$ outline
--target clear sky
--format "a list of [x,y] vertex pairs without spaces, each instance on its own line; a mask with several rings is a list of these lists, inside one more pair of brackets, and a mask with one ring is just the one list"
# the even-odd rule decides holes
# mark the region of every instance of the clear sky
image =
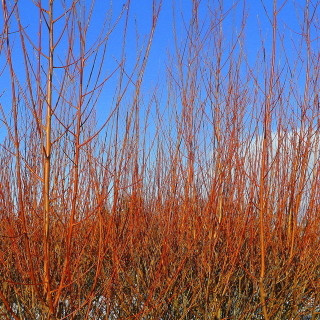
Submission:
[[[241,28],[241,20],[244,14],[246,18],[243,42],[248,63],[253,67],[258,59],[263,53],[261,48],[264,47],[266,58],[270,55],[272,31],[271,25],[272,15],[272,0],[245,0],[206,1],[200,1],[199,17],[203,24],[203,35],[208,28],[210,11],[221,3],[226,14],[223,24],[223,32],[227,50],[229,44]],[[165,95],[166,87],[165,81],[170,58],[174,57],[173,16],[173,9],[175,9],[178,45],[182,47],[186,41],[187,33],[186,26],[191,18],[192,6],[192,0],[163,0],[159,19],[152,46],[143,84],[143,89],[145,93],[151,92],[157,83]],[[301,39],[303,12],[307,2],[303,0],[280,0],[276,6],[281,9],[278,15],[278,53],[276,62],[279,66],[286,64],[286,59],[296,60],[296,51]],[[147,37],[152,21],[152,0],[132,0],[130,6],[126,52],[126,69],[128,73],[132,70],[140,46],[146,43]],[[93,13],[87,35],[87,47],[94,43],[106,17],[110,18],[111,23],[116,20],[123,7],[125,1],[114,1],[96,0],[93,9]],[[37,43],[37,38],[39,14],[33,0],[20,0],[18,3],[22,24],[30,37]],[[108,44],[104,70],[111,72],[120,60],[122,44],[124,17],[120,22],[111,35]],[[19,33],[12,35],[11,42],[13,48],[14,62],[17,75],[23,86],[24,76],[21,52],[19,48]],[[0,102],[5,112],[9,113],[10,107],[10,87],[8,79],[8,72],[4,71],[1,77],[1,93]],[[105,104],[112,104],[117,77],[113,76],[106,85],[97,107],[103,109]],[[55,7],[56,17],[63,11],[60,1],[56,1]],[[3,49],[0,58],[0,67],[5,66],[5,53]],[[88,12],[92,2],[85,0],[81,0]],[[319,48],[319,40],[315,39],[311,44],[315,47]],[[310,1],[310,11],[312,14],[315,1]],[[12,19],[11,30],[15,31],[15,23]],[[64,49],[63,40],[57,51]],[[315,11],[315,19],[318,19],[319,11]],[[3,17],[1,17],[0,24],[2,30],[3,22]],[[46,1],[42,1],[42,5],[46,9]],[[303,88],[303,80],[300,84]],[[319,26],[319,21],[315,24]],[[44,35],[43,40],[47,40]],[[3,126],[1,130],[3,135]]]

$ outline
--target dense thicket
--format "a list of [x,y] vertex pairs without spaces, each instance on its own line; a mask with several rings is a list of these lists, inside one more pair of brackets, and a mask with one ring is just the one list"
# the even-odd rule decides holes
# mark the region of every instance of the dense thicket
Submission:
[[[153,88],[144,81],[161,10],[161,2],[153,1],[148,31],[143,41],[137,36],[136,54],[129,55],[132,19],[129,0],[115,17],[110,14],[93,41],[89,18],[95,19],[95,4],[78,1],[34,1],[34,9],[39,18],[36,32],[24,25],[23,3],[3,0],[0,45],[1,76],[5,81],[0,102],[2,134],[0,161],[0,319],[314,319],[320,319],[320,167],[319,88],[318,3],[307,0],[300,11],[302,19],[293,55],[285,48],[285,34],[277,23],[283,6],[274,1],[272,10],[266,9],[272,31],[270,40],[263,41],[255,61],[248,58],[246,51],[246,37],[251,31],[246,26],[246,10],[239,4],[230,8],[222,3],[192,1],[192,12],[187,18],[173,6],[175,20],[172,29],[175,45],[169,48],[165,79]],[[241,13],[237,27],[224,33],[225,24],[233,9]],[[112,49],[113,32],[121,41],[121,48],[115,54]],[[203,18],[202,6],[207,6],[207,16]]]

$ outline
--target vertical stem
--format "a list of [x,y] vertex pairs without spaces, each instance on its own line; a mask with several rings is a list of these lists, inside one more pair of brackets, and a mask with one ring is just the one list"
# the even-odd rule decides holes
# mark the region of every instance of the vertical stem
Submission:
[[50,229],[50,178],[51,156],[51,148],[52,142],[51,142],[52,108],[52,87],[53,65],[53,55],[54,51],[53,36],[53,0],[49,0],[49,8],[48,12],[49,20],[48,24],[49,40],[49,52],[48,56],[49,58],[47,74],[47,91],[46,100],[47,110],[46,117],[45,136],[44,159],[44,229],[44,292],[46,296],[46,301],[52,315],[53,309],[50,290],[50,241],[49,237]]
[[277,0],[273,0],[272,40],[271,65],[268,91],[266,95],[265,106],[264,123],[263,125],[264,129],[262,151],[262,160],[260,176],[260,186],[259,195],[260,199],[259,208],[259,220],[260,242],[260,247],[261,263],[259,283],[260,299],[263,315],[265,320],[269,319],[266,303],[266,294],[264,286],[265,270],[266,270],[265,257],[266,252],[265,249],[265,219],[268,215],[268,204],[267,206],[268,190],[267,185],[268,183],[267,178],[269,162],[269,150],[271,127],[271,99],[273,95],[273,91],[275,76],[275,67],[276,45],[277,19]]

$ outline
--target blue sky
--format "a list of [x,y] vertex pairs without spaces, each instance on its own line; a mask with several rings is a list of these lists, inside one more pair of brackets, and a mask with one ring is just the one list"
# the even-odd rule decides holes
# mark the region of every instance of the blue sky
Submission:
[[[272,0],[251,0],[243,1],[227,0],[223,1],[200,1],[199,19],[204,23],[204,30],[208,29],[209,12],[221,2],[224,12],[228,12],[224,20],[222,29],[224,37],[226,51],[230,50],[230,43],[241,28],[241,20],[244,13],[247,17],[243,41],[247,61],[253,69],[263,54],[262,45],[265,49],[266,59],[270,56],[272,31],[270,20],[272,16]],[[143,87],[144,94],[151,94],[154,87],[157,83],[162,93],[166,95],[166,85],[167,67],[171,67],[170,61],[174,61],[173,10],[175,9],[178,45],[182,47],[187,39],[186,26],[189,22],[192,10],[192,1],[182,0],[164,0],[162,6],[147,67],[144,78]],[[287,1],[278,1],[278,8],[282,8],[278,16],[278,51],[276,65],[285,65],[285,58],[294,61],[296,58],[296,51],[302,38],[301,34],[303,11],[306,5],[306,1],[300,0],[295,1],[291,0]],[[126,69],[128,73],[132,70],[139,48],[145,44],[152,21],[152,0],[131,0],[126,51]],[[123,8],[124,1],[112,1],[97,0],[94,5],[93,13],[87,36],[87,48],[94,42],[105,18],[109,16],[111,24],[116,19]],[[32,0],[20,0],[18,4],[22,23],[31,39],[37,44],[39,15],[38,10]],[[105,73],[112,72],[120,59],[124,20],[124,16],[111,35],[108,43],[105,64]],[[118,79],[116,73],[106,84],[97,107],[101,112],[103,118],[105,106],[112,104],[115,87]],[[11,42],[13,46],[14,61],[17,75],[23,86],[24,82],[23,67],[18,34],[12,36]],[[2,94],[0,101],[5,111],[10,113],[10,89],[7,71],[2,74]],[[67,46],[63,42],[57,48],[58,55],[63,56],[63,51]],[[62,11],[60,1],[56,1],[55,10],[57,17]],[[0,57],[0,67],[5,66],[5,55],[3,50]],[[87,12],[91,6],[91,1],[82,0]],[[301,81],[301,88],[303,91],[303,79],[297,75],[297,81]],[[10,28],[14,31],[16,27],[13,19]],[[311,45],[318,48],[318,40],[315,40]],[[310,12],[312,12],[312,2],[310,2]],[[1,28],[4,21],[0,20]],[[42,1],[45,8],[46,1]],[[45,43],[46,36],[42,39]],[[305,58],[300,57],[300,62]]]

